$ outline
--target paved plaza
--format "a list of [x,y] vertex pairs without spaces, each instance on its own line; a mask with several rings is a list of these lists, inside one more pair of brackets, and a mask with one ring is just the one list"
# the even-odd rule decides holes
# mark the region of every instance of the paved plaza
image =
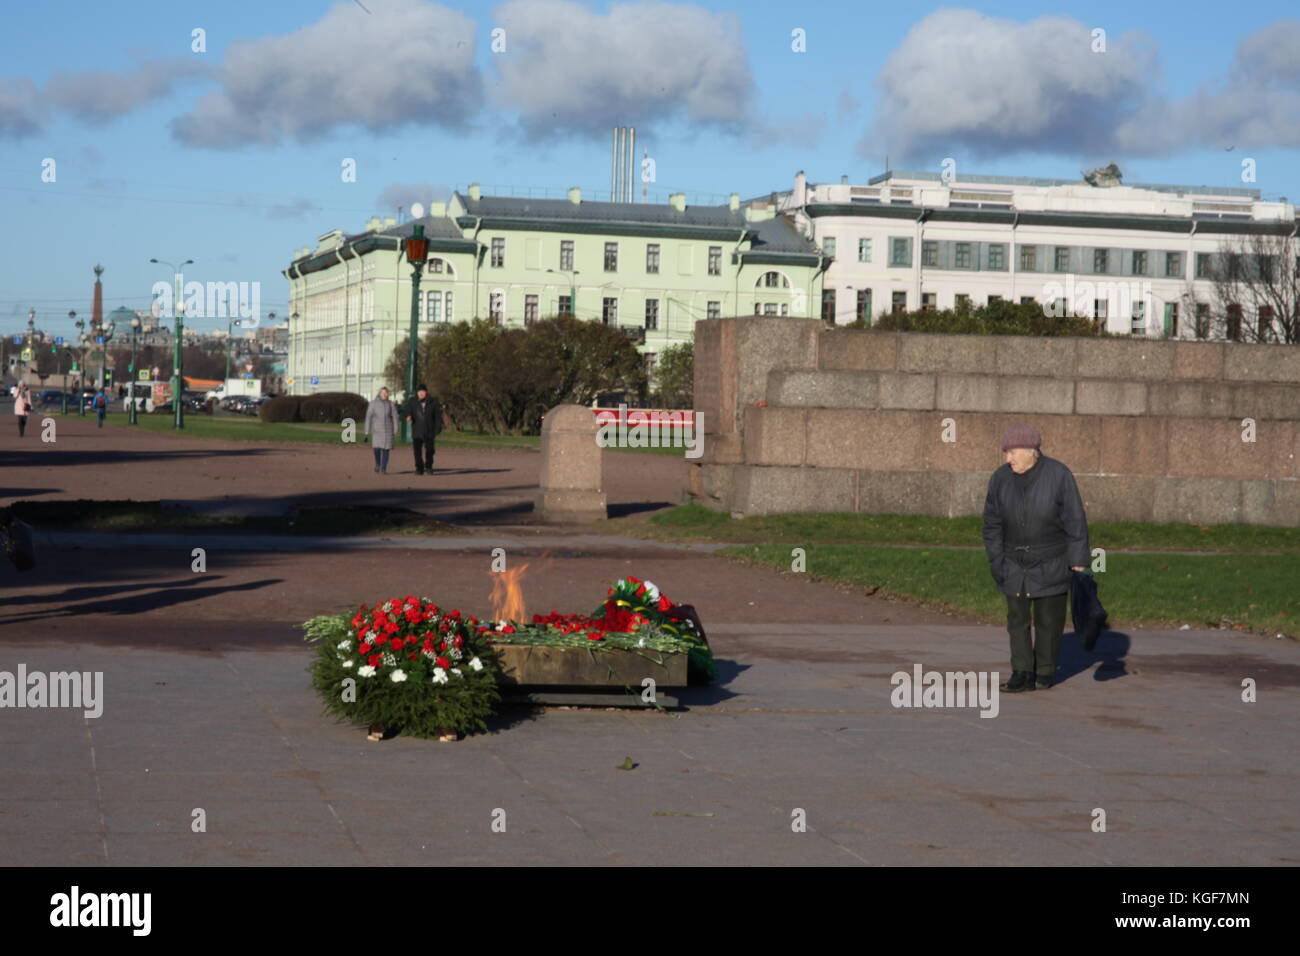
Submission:
[[[402,504],[460,525],[456,534],[413,541],[304,540],[228,535],[102,535],[38,532],[40,567],[24,575],[0,568],[0,671],[102,671],[104,705],[97,719],[69,709],[3,709],[0,723],[0,864],[71,864],[768,863],[874,865],[1285,865],[1300,862],[1294,729],[1300,714],[1300,662],[1294,642],[1228,632],[1113,630],[1087,655],[1067,630],[1060,683],[1049,691],[1000,696],[992,719],[976,709],[894,708],[891,677],[899,671],[1008,671],[1004,629],[728,560],[707,548],[670,546],[580,529],[572,533],[533,526],[526,511],[538,470],[533,452],[442,449],[435,477],[371,473],[365,448],[214,443],[62,420],[56,444],[0,436],[2,499],[117,498],[257,502],[266,510],[304,501]],[[487,612],[493,546],[530,565],[523,587],[529,611],[590,611],[613,579],[634,573],[700,610],[722,673],[715,686],[684,691],[678,711],[504,708],[491,733],[448,744],[400,737],[370,744],[361,729],[325,718],[305,672],[311,656],[296,623],[394,594],[416,593],[479,615]],[[673,457],[607,452],[606,483],[612,508],[636,515],[680,502],[683,464]],[[189,569],[193,546],[207,548],[207,572]],[[1256,681],[1258,702],[1241,701],[1245,678]]]

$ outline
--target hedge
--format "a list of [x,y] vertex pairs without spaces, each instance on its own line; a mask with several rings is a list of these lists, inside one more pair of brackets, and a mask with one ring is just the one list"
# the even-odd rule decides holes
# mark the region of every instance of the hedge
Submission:
[[306,396],[292,395],[283,395],[262,403],[258,413],[261,421],[266,422],[300,422],[299,407]]
[[328,392],[303,397],[298,410],[298,420],[304,422],[338,424],[346,418],[351,418],[359,424],[364,421],[369,402],[361,395],[344,392]]

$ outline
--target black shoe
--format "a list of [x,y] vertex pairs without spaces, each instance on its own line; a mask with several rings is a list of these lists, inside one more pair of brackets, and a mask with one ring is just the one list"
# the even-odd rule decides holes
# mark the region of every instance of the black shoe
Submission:
[[1034,689],[1034,674],[1030,672],[1013,671],[1011,678],[1000,685],[1000,690],[1010,693],[1026,691]]
[[1035,683],[1035,688],[1038,690],[1045,690],[1050,689],[1053,685],[1053,680],[1049,677],[1037,676]]
[[417,470],[416,473],[418,475],[422,475],[426,473],[422,470]]

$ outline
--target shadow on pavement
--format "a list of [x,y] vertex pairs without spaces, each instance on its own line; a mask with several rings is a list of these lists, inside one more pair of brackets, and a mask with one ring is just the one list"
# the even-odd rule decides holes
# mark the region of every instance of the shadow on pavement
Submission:
[[[235,585],[217,586],[206,584],[181,590],[178,583],[151,585],[155,590],[141,594],[114,596],[74,605],[66,605],[58,609],[0,617],[0,625],[23,623],[34,621],[45,621],[94,614],[131,615],[172,607],[186,603],[241,591],[250,591],[284,583],[282,578],[269,578]],[[213,580],[210,574],[204,581]]]
[[1101,660],[1093,675],[1093,679],[1099,681],[1111,680],[1128,675],[1125,658],[1131,648],[1131,640],[1128,634],[1107,629],[1100,636],[1092,653],[1085,651],[1076,632],[1070,631],[1063,635],[1056,682],[1060,684],[1088,670]]

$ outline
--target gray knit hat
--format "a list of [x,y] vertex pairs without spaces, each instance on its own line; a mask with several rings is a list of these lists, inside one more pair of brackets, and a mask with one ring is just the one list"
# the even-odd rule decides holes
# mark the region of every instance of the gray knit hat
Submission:
[[1005,433],[1002,439],[1001,448],[1003,452],[1015,448],[1040,449],[1042,441],[1040,432],[1036,427],[1030,424],[1017,424],[1010,427]]

